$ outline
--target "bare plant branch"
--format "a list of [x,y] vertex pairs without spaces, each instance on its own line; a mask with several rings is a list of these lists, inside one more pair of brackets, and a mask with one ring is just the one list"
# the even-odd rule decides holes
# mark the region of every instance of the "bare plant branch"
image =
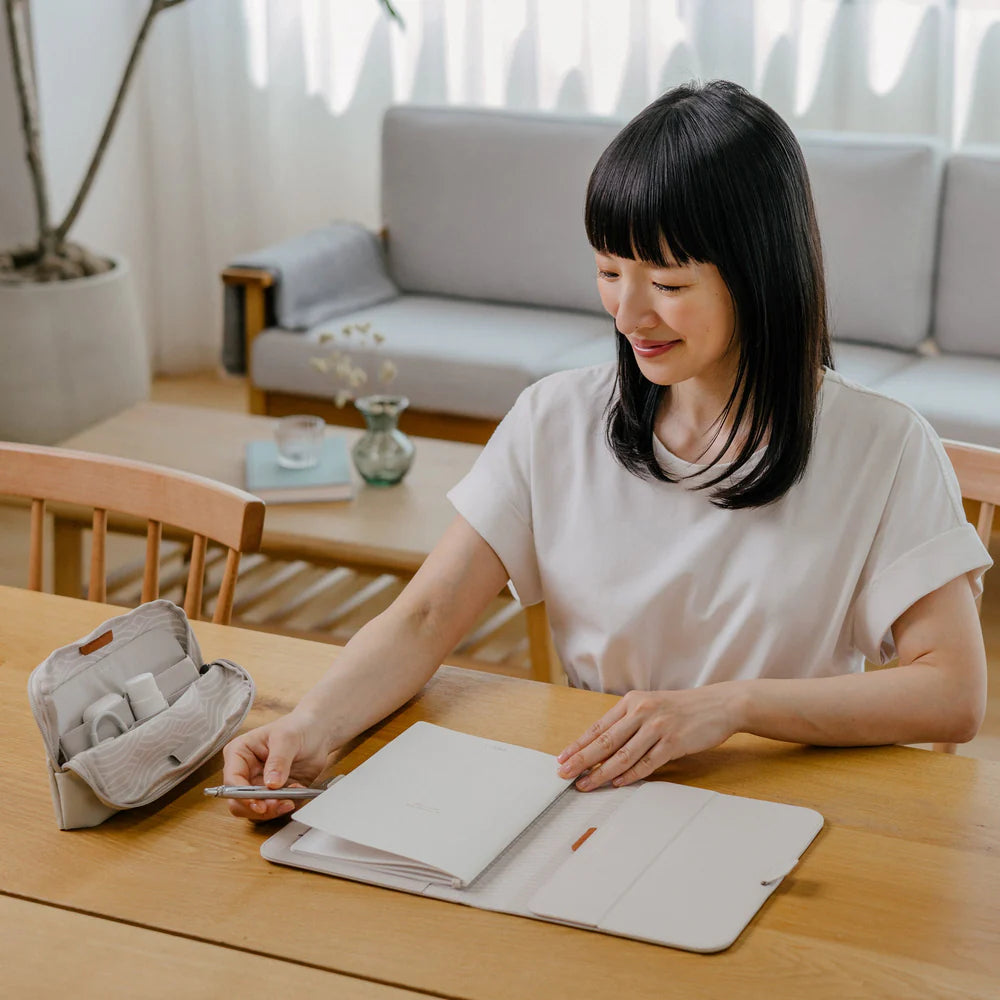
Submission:
[[185,0],[152,0],[136,37],[113,104],[81,185],[66,216],[55,231],[56,242],[61,244],[73,224],[92,185],[98,169],[105,153],[122,108],[125,96],[142,49],[154,18],[161,11],[177,5]]
[[391,0],[379,0],[379,1],[385,12],[389,17],[397,22],[400,26],[405,28],[405,23],[402,17],[394,7]]
[[54,241],[50,223],[47,184],[42,162],[37,92],[33,69],[33,58],[26,19],[26,0],[5,0],[5,8],[15,80],[25,142],[26,153],[35,198],[38,232],[38,256],[50,249]]

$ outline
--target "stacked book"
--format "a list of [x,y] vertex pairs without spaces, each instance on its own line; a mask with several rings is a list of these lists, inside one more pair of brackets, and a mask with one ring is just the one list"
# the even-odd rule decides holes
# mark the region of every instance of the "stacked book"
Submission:
[[246,489],[268,503],[324,502],[348,500],[354,497],[354,485],[351,475],[351,463],[346,441],[343,436],[327,436],[324,440],[318,464],[308,468],[292,469],[279,465],[277,445],[274,440],[257,440],[249,442],[246,447]]

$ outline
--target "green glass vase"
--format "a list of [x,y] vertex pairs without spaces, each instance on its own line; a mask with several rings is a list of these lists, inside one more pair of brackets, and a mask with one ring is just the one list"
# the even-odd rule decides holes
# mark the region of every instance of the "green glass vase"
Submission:
[[357,399],[354,404],[365,420],[366,431],[352,448],[352,458],[359,473],[368,484],[375,486],[390,486],[399,483],[410,469],[416,449],[410,438],[398,429],[399,417],[409,404],[407,397],[388,395],[369,395]]

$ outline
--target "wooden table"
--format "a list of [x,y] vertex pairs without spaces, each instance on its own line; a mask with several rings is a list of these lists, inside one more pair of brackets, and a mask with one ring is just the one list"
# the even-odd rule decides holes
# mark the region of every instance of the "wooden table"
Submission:
[[[392,573],[406,577],[414,574],[456,514],[445,495],[469,470],[482,449],[478,445],[428,438],[414,438],[417,454],[412,468],[402,483],[390,489],[366,486],[359,478],[356,499],[337,503],[269,505],[266,513],[261,552],[276,559],[296,559],[316,564]],[[157,463],[244,487],[244,452],[247,441],[272,437],[275,419],[211,409],[143,402],[62,442],[65,447]],[[70,516],[65,512],[55,518],[53,590],[60,594],[79,596],[82,573],[82,532],[91,524],[89,511]],[[525,609],[533,678],[550,679],[554,672],[544,607],[538,605]],[[145,524],[111,517],[110,527],[145,533]],[[328,431],[346,437],[350,446],[363,432],[339,426]]]
[[[482,449],[477,445],[415,437],[416,455],[412,469],[402,483],[390,489],[366,486],[359,480],[356,500],[334,503],[269,505],[261,551],[276,557],[301,558],[320,563],[378,568],[412,575],[455,516],[444,495],[469,469]],[[145,402],[139,404],[60,443],[65,447],[147,461],[191,472],[244,488],[244,451],[247,441],[273,437],[274,418],[204,408]],[[329,432],[346,437],[349,448],[362,432],[356,429],[336,427]],[[62,539],[61,558],[68,554]]]
[[[204,798],[201,787],[219,782],[221,762],[216,759],[154,806],[117,815],[93,831],[57,831],[44,772],[42,743],[24,696],[27,674],[55,647],[80,637],[116,611],[110,607],[0,587],[0,763],[8,789],[0,854],[0,894],[39,906],[31,919],[42,929],[46,907],[93,920],[87,931],[97,948],[117,949],[121,925],[206,946],[431,995],[488,1000],[561,997],[607,1000],[607,996],[709,998],[996,998],[1000,981],[1000,764],[897,747],[851,750],[806,748],[739,735],[717,749],[668,766],[662,776],[716,790],[810,806],[825,814],[826,826],[802,860],[730,950],[705,956],[409,895],[267,864],[258,856],[259,843],[272,832],[232,818],[222,803]],[[478,672],[443,667],[422,694],[349,748],[334,769],[350,769],[415,721],[422,720],[555,753],[611,705],[613,697]],[[199,622],[195,628],[205,657],[228,656],[243,664],[257,680],[258,696],[248,726],[288,710],[337,653],[328,645]],[[38,957],[46,942],[22,933],[9,962],[0,967],[0,995],[7,976],[57,977]],[[21,926],[16,911],[2,916],[5,928]]]
[[414,1000],[422,994],[313,968],[294,962],[260,955],[11,896],[0,894],[0,988],[6,997],[96,998],[125,997],[214,1000],[235,991],[241,997],[350,997],[362,1000]]

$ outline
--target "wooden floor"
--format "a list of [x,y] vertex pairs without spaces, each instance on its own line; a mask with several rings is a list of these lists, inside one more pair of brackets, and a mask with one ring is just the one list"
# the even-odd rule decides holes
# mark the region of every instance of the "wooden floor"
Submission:
[[[245,561],[237,592],[237,614],[242,625],[343,643],[363,623],[388,606],[403,584],[391,578],[330,577],[330,572],[299,564],[251,559]],[[501,598],[487,613],[451,662],[523,676],[527,676],[527,640],[522,616],[512,616]],[[990,694],[986,720],[978,738],[958,749],[961,753],[1000,761],[1000,568],[988,574],[982,614],[989,668]],[[242,379],[208,373],[201,375],[158,379],[153,386],[153,400],[231,410],[245,410],[245,387]],[[0,584],[23,586],[26,580],[27,554],[27,512],[0,507]],[[119,539],[109,553],[109,563],[128,565],[143,555],[135,540]],[[109,596],[109,601],[127,604],[137,600],[138,586],[124,579],[116,596]],[[1000,547],[994,542],[993,559],[1000,565]],[[294,604],[294,614],[286,612]]]

